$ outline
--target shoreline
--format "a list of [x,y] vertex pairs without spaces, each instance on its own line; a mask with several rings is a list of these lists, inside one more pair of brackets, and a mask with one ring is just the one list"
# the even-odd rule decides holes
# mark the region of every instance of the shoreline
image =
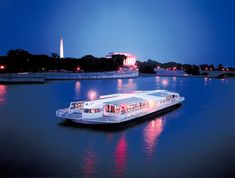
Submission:
[[139,74],[138,70],[134,70],[136,71],[131,71],[119,72],[115,71],[107,72],[98,72],[82,73],[56,72],[52,72],[32,73],[14,73],[0,74],[0,84],[3,83],[11,83],[15,84],[20,83],[44,83],[48,81],[49,80],[84,80],[91,79],[89,80],[102,79],[110,79],[129,78],[134,78],[139,76]]
[[213,76],[199,75],[187,75],[189,74],[183,75],[172,75],[156,74],[149,74],[139,73],[139,76],[142,77],[154,76],[163,77],[183,77],[188,78],[186,77],[191,78],[210,78],[214,79],[229,78],[235,78],[235,74],[235,73],[233,74],[234,76],[230,76],[218,77]]
[[38,75],[34,73],[30,74],[31,75],[25,74],[21,74],[9,73],[7,74],[0,74],[0,84],[12,84],[10,83],[17,84],[25,84],[23,83],[27,84],[40,83],[45,83],[46,81],[45,77]]
[[235,77],[235,73],[228,76],[217,77],[213,76],[197,75],[187,75],[189,74],[181,75],[175,75],[153,74],[139,73],[138,70],[137,71],[117,72],[118,71],[104,72],[91,72],[87,73],[63,72],[49,72],[27,73],[12,73],[0,74],[0,84],[22,84],[45,83],[49,80],[86,80],[107,79],[118,79],[127,78],[146,77],[150,77],[154,76],[163,77],[173,77],[204,78],[220,79],[223,78],[233,78]]

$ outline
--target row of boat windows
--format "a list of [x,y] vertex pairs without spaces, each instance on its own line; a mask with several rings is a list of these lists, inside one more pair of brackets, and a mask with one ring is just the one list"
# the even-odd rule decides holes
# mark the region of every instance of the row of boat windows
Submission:
[[143,108],[147,106],[148,106],[149,103],[146,101],[142,101],[144,102],[129,104],[131,105],[123,105],[119,107],[114,105],[106,105],[105,108],[105,112],[114,113],[119,113],[121,110],[121,113],[129,112],[135,110]]
[[118,113],[120,110],[120,108],[116,106],[112,105],[106,105],[105,108],[105,112],[116,113]]
[[98,113],[102,111],[99,109],[84,109],[84,113]]
[[83,102],[79,102],[75,103],[71,103],[70,108],[70,109],[74,109],[79,108],[77,109],[83,108],[84,104]]
[[[114,105],[107,105],[105,106],[105,110],[106,112],[115,113],[119,113],[121,110],[121,113],[129,112],[135,110],[141,109],[149,105],[149,102],[147,101],[142,101],[144,102],[136,103],[119,107]],[[83,107],[84,105],[84,103],[80,102],[76,103],[72,103],[70,107],[70,109],[74,109],[77,108],[79,109]],[[101,112],[101,109],[84,109],[84,112],[87,113],[97,113]],[[160,101],[161,104],[166,102],[170,100],[170,98],[175,98],[179,96],[175,95],[171,95],[171,96],[166,98],[166,99]]]
[[137,103],[129,105],[128,104],[126,111],[127,109],[127,112],[135,110],[141,109],[148,106],[149,104],[149,102],[148,101],[144,101],[144,102]]

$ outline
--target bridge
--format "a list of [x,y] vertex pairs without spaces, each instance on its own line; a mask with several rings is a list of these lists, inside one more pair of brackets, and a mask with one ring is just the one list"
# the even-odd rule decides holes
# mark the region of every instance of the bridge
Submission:
[[213,78],[218,78],[231,77],[235,77],[235,71],[210,71],[206,70],[208,71],[200,71],[201,76],[202,75],[206,75]]

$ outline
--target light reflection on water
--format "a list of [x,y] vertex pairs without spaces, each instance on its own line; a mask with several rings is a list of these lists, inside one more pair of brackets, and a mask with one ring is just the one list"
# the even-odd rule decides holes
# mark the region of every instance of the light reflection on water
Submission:
[[149,122],[144,129],[144,136],[145,148],[147,155],[148,158],[151,158],[153,155],[156,148],[156,145],[159,137],[163,130],[164,126],[164,122],[165,122],[163,117],[159,117]]
[[209,85],[210,85],[211,81],[211,78],[205,77],[204,80],[204,85],[205,87]]
[[162,79],[162,85],[164,89],[169,85],[169,78],[166,78]]
[[159,83],[160,81],[160,77],[158,76],[156,76],[156,82]]
[[117,91],[120,93],[130,92],[135,91],[137,87],[136,85],[136,81],[131,78],[129,79],[118,79],[117,82]]
[[122,90],[123,84],[123,83],[122,79],[118,79],[117,82],[118,91],[121,90]]
[[177,81],[177,77],[172,77],[172,87],[174,91],[176,89]]
[[169,77],[162,77],[156,76],[155,79],[157,88],[155,89],[167,89],[169,86],[170,85],[174,86],[172,87],[175,88],[176,82],[176,80],[177,82],[176,77],[171,78]]
[[0,85],[0,104],[4,104],[6,100],[7,88],[7,86],[5,85]]
[[93,176],[96,171],[95,167],[96,163],[96,155],[94,151],[95,150],[93,150],[90,148],[89,148],[85,150],[84,157],[84,165],[82,166],[83,170],[84,177],[90,178],[88,177],[93,177]]
[[79,100],[80,95],[81,85],[80,81],[76,81],[75,86],[75,100]]
[[159,76],[156,76],[155,79],[156,83],[155,81],[156,85],[156,89],[160,89],[160,84],[161,86],[160,81],[161,81]]
[[122,134],[119,140],[118,141],[118,142],[115,149],[115,175],[118,177],[123,177],[124,174],[126,170],[125,167],[126,169],[127,153],[128,145],[124,134]]
[[[127,174],[128,154],[128,140],[127,140],[125,132],[122,132],[117,134],[113,133],[107,133],[106,138],[109,145],[115,145],[113,152],[114,160],[114,170],[113,175],[115,175],[115,177],[123,177]],[[164,116],[161,116],[149,121],[145,122],[146,126],[143,129],[143,134],[142,136],[144,141],[144,145],[143,148],[148,159],[150,159],[156,155],[156,150],[159,138],[164,129],[165,121],[166,121]],[[101,160],[99,160],[100,158],[99,153],[96,152],[89,144],[83,156],[84,164],[84,166],[82,166],[83,174],[86,177],[90,177],[94,176],[97,172],[97,168],[96,164]],[[116,137],[118,134],[118,140],[117,140],[113,138],[116,134]]]
[[228,81],[228,79],[226,78],[221,78],[221,83],[227,83]]

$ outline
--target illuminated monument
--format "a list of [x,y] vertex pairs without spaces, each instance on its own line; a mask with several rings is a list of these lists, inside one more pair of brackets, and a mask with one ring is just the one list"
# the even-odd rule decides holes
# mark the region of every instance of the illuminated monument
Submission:
[[61,37],[60,42],[60,58],[64,58],[64,54],[63,43],[63,39]]
[[134,66],[136,62],[136,57],[133,55],[129,53],[117,52],[111,52],[107,55],[106,56],[107,58],[111,58],[113,54],[114,55],[125,55],[127,57],[123,62],[123,66]]

